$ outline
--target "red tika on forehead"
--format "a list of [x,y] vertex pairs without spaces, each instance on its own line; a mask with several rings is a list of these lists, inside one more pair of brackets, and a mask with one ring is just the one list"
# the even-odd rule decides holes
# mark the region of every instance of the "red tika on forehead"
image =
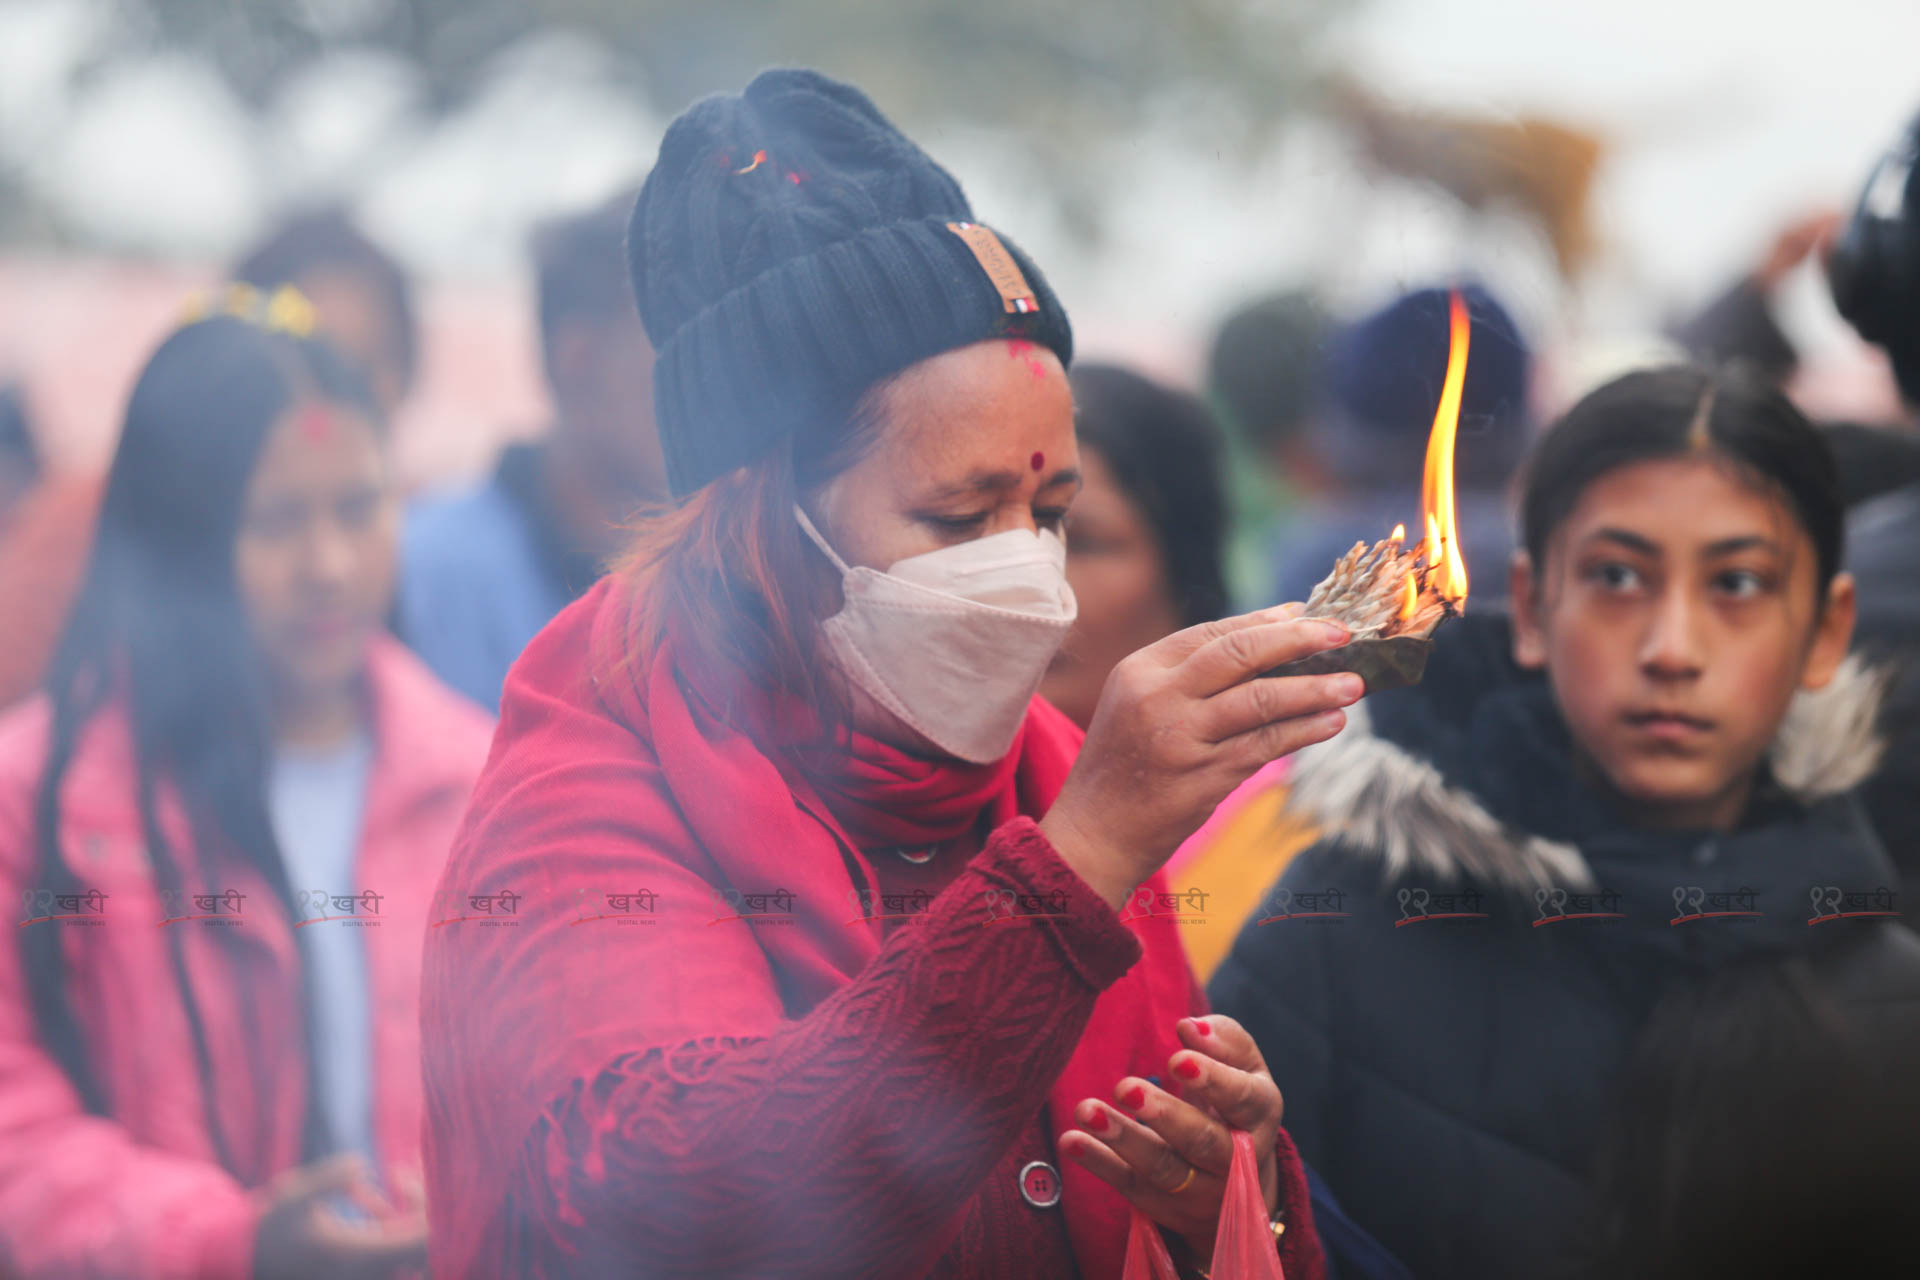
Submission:
[[1045,456],[1042,451],[1036,451],[1031,455],[1030,466],[1033,471],[1038,472],[1044,468],[1045,462]]
[[295,423],[297,433],[304,440],[315,443],[323,442],[330,438],[334,429],[333,415],[324,407],[319,405],[310,405],[300,412]]

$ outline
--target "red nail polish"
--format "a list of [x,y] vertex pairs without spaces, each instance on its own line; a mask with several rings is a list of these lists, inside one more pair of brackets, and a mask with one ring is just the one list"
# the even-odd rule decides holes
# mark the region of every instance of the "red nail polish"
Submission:
[[1190,1058],[1181,1060],[1174,1065],[1175,1072],[1184,1079],[1191,1080],[1198,1079],[1201,1073],[1200,1063],[1195,1059]]
[[1123,1104],[1131,1110],[1137,1112],[1141,1111],[1146,1104],[1147,1096],[1144,1087],[1136,1085],[1123,1094],[1121,1100]]
[[1211,1037],[1213,1033],[1209,1024],[1202,1020],[1195,1020],[1194,1024],[1197,1034],[1203,1038]]
[[1113,1131],[1114,1125],[1112,1120],[1104,1109],[1096,1110],[1095,1115],[1089,1127],[1095,1133],[1103,1136],[1107,1135]]

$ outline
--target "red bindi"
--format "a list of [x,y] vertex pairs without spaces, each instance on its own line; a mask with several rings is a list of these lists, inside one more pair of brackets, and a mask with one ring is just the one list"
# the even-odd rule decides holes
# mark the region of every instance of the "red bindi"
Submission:
[[325,408],[315,405],[303,410],[296,419],[296,429],[301,437],[310,442],[322,442],[329,438],[333,429],[332,417]]
[[1037,472],[1043,469],[1045,462],[1044,452],[1036,451],[1032,455],[1030,461],[1030,466],[1033,471]]

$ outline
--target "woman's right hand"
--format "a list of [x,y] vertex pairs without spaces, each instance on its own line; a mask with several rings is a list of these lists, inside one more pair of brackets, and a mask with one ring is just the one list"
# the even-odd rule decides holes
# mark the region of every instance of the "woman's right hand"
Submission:
[[[350,1154],[291,1169],[268,1189],[268,1204],[257,1229],[253,1263],[253,1280],[314,1280],[343,1276],[354,1280],[385,1280],[405,1270],[425,1265],[427,1228],[423,1196],[412,1196],[405,1205],[393,1205],[378,1191],[362,1159]],[[354,1207],[348,1215],[335,1206],[345,1203]]]
[[1365,692],[1361,677],[1349,673],[1288,677],[1258,677],[1263,671],[1346,643],[1350,633],[1338,622],[1296,618],[1299,605],[1286,605],[1178,631],[1120,661],[1106,681],[1077,761],[1040,828],[1068,864],[1117,910],[1234,788],[1268,762],[1336,734],[1345,723],[1344,708]]

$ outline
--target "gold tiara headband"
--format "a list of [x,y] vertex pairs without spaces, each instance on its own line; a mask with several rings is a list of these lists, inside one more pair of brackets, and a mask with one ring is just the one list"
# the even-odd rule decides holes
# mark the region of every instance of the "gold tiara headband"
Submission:
[[304,339],[313,337],[317,326],[317,314],[311,301],[292,284],[281,285],[268,294],[249,284],[237,282],[193,297],[182,310],[181,324],[186,325],[219,316],[236,318],[270,331]]

